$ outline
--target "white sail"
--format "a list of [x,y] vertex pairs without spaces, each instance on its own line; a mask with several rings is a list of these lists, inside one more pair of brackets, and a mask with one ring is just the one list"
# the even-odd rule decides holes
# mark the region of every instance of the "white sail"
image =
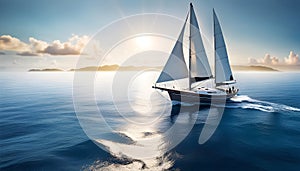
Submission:
[[161,73],[157,81],[155,82],[157,83],[169,81],[186,78],[188,77],[188,71],[185,60],[184,61],[183,46],[183,40],[184,32],[186,25],[187,20],[186,20],[180,34],[174,47],[171,54],[168,59],[168,60]]
[[231,83],[235,82],[233,77],[228,58],[228,56],[225,43],[220,24],[219,23],[218,19],[215,13],[215,11],[213,11],[214,25],[214,40],[215,60],[215,81],[217,85],[219,85]]
[[207,79],[213,76],[212,75],[212,74],[205,49],[203,43],[199,27],[195,13],[192,5],[191,3],[190,16],[190,46],[191,50],[190,59],[191,64],[190,68],[191,72],[191,76],[192,80],[194,77],[195,81],[199,81]]

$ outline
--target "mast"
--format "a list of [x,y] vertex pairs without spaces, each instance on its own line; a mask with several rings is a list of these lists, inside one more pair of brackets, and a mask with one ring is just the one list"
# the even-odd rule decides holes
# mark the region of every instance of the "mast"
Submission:
[[208,60],[201,33],[197,18],[192,4],[190,4],[190,25],[189,41],[190,51],[189,58],[190,64],[189,68],[190,72],[190,84],[201,81],[206,80],[212,77],[211,67],[210,66]]
[[[214,68],[215,80],[214,78],[215,82],[214,80],[215,86],[216,87],[217,87],[216,80],[216,46],[215,31],[215,26],[214,21],[213,22],[213,38],[214,42],[213,40],[214,48],[214,54],[213,52],[214,56]],[[215,20],[214,13],[215,15],[214,7],[213,10],[213,20],[214,20]]]
[[192,19],[191,18],[192,10],[193,6],[191,2],[190,4],[190,16],[189,27],[190,25],[189,32],[189,66],[188,71],[189,69],[189,73],[188,76],[189,74],[188,80],[189,78],[189,84],[188,82],[189,86],[189,90],[191,90],[191,23]]

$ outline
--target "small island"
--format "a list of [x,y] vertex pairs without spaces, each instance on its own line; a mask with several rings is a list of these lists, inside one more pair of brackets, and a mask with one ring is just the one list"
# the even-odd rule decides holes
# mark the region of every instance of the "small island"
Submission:
[[260,71],[258,72],[266,71],[273,72],[277,72],[280,71],[273,68],[264,66],[257,65],[256,67],[256,65],[254,66],[255,65],[247,66],[237,65],[233,65],[232,68],[235,71]]
[[31,69],[27,71],[29,72],[61,72],[65,70],[54,68],[47,68],[45,69]]

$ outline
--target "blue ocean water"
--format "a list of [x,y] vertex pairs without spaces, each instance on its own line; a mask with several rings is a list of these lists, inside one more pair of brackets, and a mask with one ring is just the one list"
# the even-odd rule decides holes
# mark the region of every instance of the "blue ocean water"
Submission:
[[[85,124],[74,110],[73,97],[73,73],[63,72],[35,72],[27,73],[17,72],[11,73],[1,72],[0,77],[0,170],[159,170],[300,170],[300,96],[300,73],[269,72],[265,73],[255,72],[249,73],[245,72],[235,73],[235,77],[239,81],[239,96],[226,106],[220,123],[211,138],[204,144],[198,144],[198,138],[205,123],[207,110],[198,111],[180,112],[170,116],[177,107],[172,107],[166,96],[160,96],[160,91],[154,96],[139,93],[145,91],[137,82],[130,83],[134,92],[129,93],[129,100],[111,94],[107,88],[111,85],[113,73],[106,72],[101,75],[95,87],[95,98],[102,114],[114,131],[107,133],[100,121],[93,125],[96,134],[92,135],[81,127]],[[152,142],[149,148],[138,148],[146,144],[137,144],[146,138],[159,136],[176,122],[184,125],[194,118],[195,122],[189,134],[174,148],[166,152],[155,146],[161,144],[172,144],[172,138],[161,139],[157,142]],[[153,158],[133,158],[144,154],[151,154]],[[118,87],[112,90],[122,91],[122,84],[116,83]],[[182,135],[185,133],[178,131],[175,135]],[[124,101],[129,101],[130,108]],[[148,103],[153,100],[157,103]],[[189,105],[182,108],[191,108]],[[94,137],[93,141],[88,137]],[[103,149],[98,147],[102,145]]]

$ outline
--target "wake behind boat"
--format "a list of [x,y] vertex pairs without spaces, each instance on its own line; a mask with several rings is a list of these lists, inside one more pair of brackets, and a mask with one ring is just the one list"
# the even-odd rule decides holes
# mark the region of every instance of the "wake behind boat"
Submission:
[[[215,76],[213,76],[208,60],[202,39],[197,19],[193,7],[192,2],[190,5],[190,10],[187,16],[182,29],[173,49],[160,75],[153,88],[167,91],[172,101],[187,102],[192,103],[196,102],[205,103],[221,103],[233,97],[238,93],[239,89],[237,89],[235,85],[236,81],[233,77],[229,61],[225,43],[220,24],[214,10],[213,9],[214,31],[214,64]],[[184,49],[185,47],[183,42],[185,31],[189,32],[188,41],[189,39],[188,48],[188,65],[186,64],[184,56]],[[188,82],[187,86],[178,85],[176,82],[184,82],[184,80]]]

